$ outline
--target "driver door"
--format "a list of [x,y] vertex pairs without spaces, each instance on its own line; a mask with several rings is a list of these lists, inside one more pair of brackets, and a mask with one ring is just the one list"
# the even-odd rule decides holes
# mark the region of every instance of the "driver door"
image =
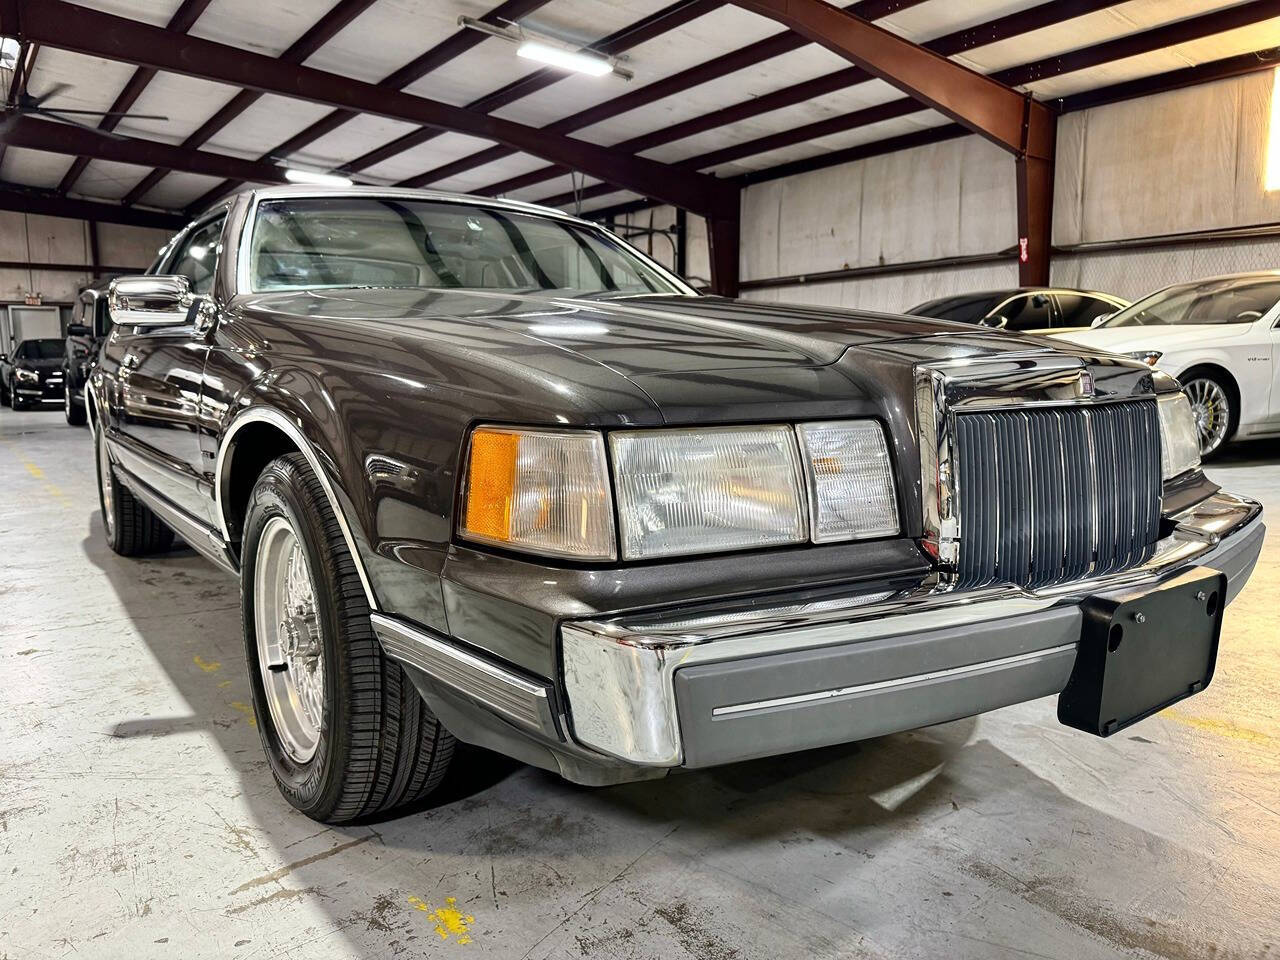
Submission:
[[[114,392],[114,419],[118,429],[116,452],[125,468],[191,516],[206,524],[211,521],[211,499],[201,479],[202,467],[198,433],[202,375],[209,347],[203,334],[197,331],[193,309],[186,323],[155,328],[115,327],[105,352],[114,362],[117,388]],[[170,252],[156,273],[186,276],[195,295],[210,295],[222,246],[221,235],[226,215],[220,214],[192,226]]]

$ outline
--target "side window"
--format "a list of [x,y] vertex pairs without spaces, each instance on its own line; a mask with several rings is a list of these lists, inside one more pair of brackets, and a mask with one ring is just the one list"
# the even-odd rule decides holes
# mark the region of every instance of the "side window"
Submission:
[[198,227],[185,237],[172,254],[165,272],[172,275],[185,276],[190,281],[192,292],[198,294],[208,294],[211,290],[219,256],[221,252],[221,233],[225,217],[219,217]]
[[1008,322],[1005,329],[1016,331],[1044,328],[1050,327],[1052,315],[1050,297],[1046,294],[1032,294],[1014,298],[997,310],[995,314],[1005,316]]
[[1098,316],[1114,313],[1118,308],[1107,301],[1092,297],[1073,294],[1056,294],[1061,318],[1056,326],[1069,327],[1089,327]]

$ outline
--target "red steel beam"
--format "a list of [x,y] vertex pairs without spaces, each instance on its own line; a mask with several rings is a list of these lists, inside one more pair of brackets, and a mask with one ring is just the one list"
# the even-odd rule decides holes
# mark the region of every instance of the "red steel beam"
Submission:
[[[859,67],[853,66],[717,110],[613,145],[614,149],[637,153],[749,118],[811,100],[825,94],[871,80],[872,76]],[[1124,0],[1048,0],[1048,2],[928,41],[924,46],[944,56],[952,56],[978,47],[1008,39],[1115,5]],[[565,172],[549,166],[487,187],[480,192],[491,195],[500,195],[553,178]]]
[[[784,31],[651,83],[637,90],[581,111],[543,128],[549,131],[566,134],[738,71],[804,47],[808,42],[789,31]],[[492,147],[404,180],[398,185],[416,187],[436,182],[510,155],[515,152],[501,147]],[[860,16],[876,19],[918,4],[924,0],[860,0],[849,7]],[[566,172],[566,168],[556,168],[550,176]]]
[[[485,34],[463,28],[381,80],[378,86],[399,91],[471,49],[485,39]],[[354,111],[340,109],[332,111],[292,137],[269,150],[258,159],[265,161],[285,157],[339,128],[359,114]],[[543,6],[551,0],[507,0],[479,19],[495,24],[523,17]],[[217,185],[191,205],[200,209],[240,185],[232,180]],[[135,202],[134,189],[125,202]],[[213,125],[219,118],[216,114],[205,127]],[[207,136],[212,136],[215,130],[210,130]]]
[[1052,103],[1063,113],[1073,112],[1093,107],[1179,89],[1265,70],[1272,70],[1280,66],[1280,47],[1256,51],[1150,76],[1122,82],[1061,98]]
[[[302,63],[372,5],[375,0],[339,0],[331,9],[280,55],[279,60],[289,63]],[[193,133],[182,142],[183,147],[193,149],[200,147],[261,98],[262,93],[243,89]],[[129,206],[136,203],[152,189],[169,171],[162,168],[154,168],[125,195],[122,202]]]
[[164,29],[57,0],[22,0],[21,25],[25,38],[75,52],[138,64],[222,83],[488,139],[551,161],[574,167],[586,173],[700,213],[720,212],[736,201],[736,188],[704,175],[675,171],[669,166],[509,121],[305,66],[289,64],[250,51],[188,35],[178,35]]
[[[612,56],[651,40],[722,6],[728,0],[678,0],[668,6],[592,44],[590,49],[602,54]],[[489,113],[558,82],[566,76],[565,72],[543,67],[495,91],[467,104],[467,109]],[[428,141],[439,135],[439,130],[419,129],[408,133],[353,160],[343,166],[344,171],[354,172],[365,169]]]
[[[134,72],[108,110],[114,113],[124,113],[132,108],[150,83],[157,71],[151,68],[137,67]],[[168,22],[166,29],[184,33],[192,27],[212,0],[184,0]],[[66,193],[71,190],[89,163],[89,157],[78,157],[56,187],[59,193]],[[98,130],[113,131],[122,118],[117,116],[106,116],[98,123]]]
[[211,152],[191,150],[175,145],[134,137],[108,137],[89,129],[30,116],[21,116],[6,131],[6,140],[11,146],[143,166],[156,166],[213,176],[272,183],[285,182],[282,168],[273,165]]
[[176,230],[186,224],[186,218],[178,214],[119,206],[115,204],[68,198],[50,190],[37,189],[0,181],[0,210],[4,210],[83,220]]
[[1028,115],[1027,98],[1004,84],[820,0],[733,0],[737,5],[780,22],[802,36],[850,60],[854,64],[1018,156],[1028,155],[1050,157],[1052,138],[1044,128],[1052,116],[1048,108],[1033,103]]

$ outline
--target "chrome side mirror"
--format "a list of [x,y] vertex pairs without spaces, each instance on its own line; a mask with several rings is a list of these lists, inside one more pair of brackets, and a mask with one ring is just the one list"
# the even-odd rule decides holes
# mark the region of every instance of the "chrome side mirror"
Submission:
[[980,322],[980,325],[995,329],[1005,329],[1009,323],[1008,318],[1002,315],[984,317]]
[[1113,313],[1097,315],[1091,322],[1090,327],[1094,328],[1098,327],[1115,314]]
[[119,278],[111,283],[108,296],[109,310],[113,322],[118,325],[141,327],[159,327],[181,325],[189,322],[190,310],[196,298],[191,293],[189,280],[183,276],[135,276]]

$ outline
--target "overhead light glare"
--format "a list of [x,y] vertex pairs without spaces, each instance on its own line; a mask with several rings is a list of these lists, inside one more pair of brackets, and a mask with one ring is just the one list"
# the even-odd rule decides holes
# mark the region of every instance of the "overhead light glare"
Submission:
[[353,182],[350,178],[337,174],[291,168],[286,168],[284,172],[285,179],[293,183],[315,185],[344,187],[351,186]]
[[529,59],[562,69],[598,77],[607,75],[613,72],[614,68],[612,64],[601,58],[560,48],[536,41],[525,41],[517,48],[517,55],[522,58]]
[[0,68],[8,69],[12,69],[15,65],[21,50],[21,44],[17,39],[6,36],[0,36]]

